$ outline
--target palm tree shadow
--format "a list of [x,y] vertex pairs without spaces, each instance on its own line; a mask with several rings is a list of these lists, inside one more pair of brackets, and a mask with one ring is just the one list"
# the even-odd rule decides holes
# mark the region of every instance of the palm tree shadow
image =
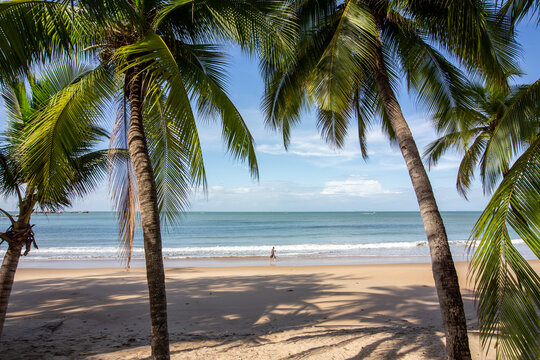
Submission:
[[[172,355],[179,358],[192,355],[204,347],[204,351],[235,352],[241,353],[244,348],[269,348],[289,345],[294,350],[281,358],[302,358],[345,347],[359,348],[349,359],[374,358],[399,358],[410,352],[423,351],[425,358],[439,359],[444,353],[444,345],[441,340],[442,322],[434,287],[421,286],[399,287],[375,287],[361,290],[348,288],[340,284],[362,281],[362,276],[339,276],[329,273],[305,274],[275,274],[256,276],[190,276],[197,271],[185,272],[167,271],[167,284],[169,308],[169,327]],[[140,359],[149,355],[149,319],[146,288],[142,273],[130,272],[118,272],[106,277],[85,277],[19,281],[14,288],[3,339],[2,352],[10,359],[40,359],[51,355],[78,358],[110,354],[127,349],[140,350]],[[297,342],[302,348],[294,349]]]

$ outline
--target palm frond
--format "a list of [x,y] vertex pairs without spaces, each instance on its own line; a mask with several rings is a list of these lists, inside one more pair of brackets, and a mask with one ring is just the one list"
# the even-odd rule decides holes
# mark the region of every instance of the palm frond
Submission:
[[520,153],[523,149],[524,142],[535,138],[540,132],[540,79],[535,82],[527,86],[520,86],[515,93],[511,95],[511,103],[502,117],[494,132],[495,142],[507,144],[508,149],[514,154]]
[[489,143],[491,137],[481,134],[475,138],[471,145],[466,148],[458,169],[458,173],[456,183],[456,187],[458,191],[463,197],[467,199],[467,193],[474,178],[474,171],[477,165],[483,160],[485,160],[485,150]]
[[363,5],[351,1],[346,3],[342,12],[336,19],[335,26],[330,40],[309,77],[307,91],[309,95],[317,105],[319,114],[318,125],[322,132],[323,138],[331,145],[339,148],[343,146],[344,138],[347,128],[348,120],[352,114],[351,107],[355,90],[355,86],[365,78],[366,74],[373,65],[374,44],[377,37],[377,29],[371,12]]
[[502,87],[507,87],[507,75],[516,72],[517,68],[515,60],[519,52],[519,45],[514,41],[510,19],[500,15],[492,3],[480,1],[444,1],[409,0],[407,1],[395,1],[397,10],[411,16],[422,28],[430,39],[440,44],[447,51],[457,57],[461,63],[465,65],[468,71],[480,74]]
[[496,340],[497,359],[536,359],[540,357],[540,320],[537,310],[540,305],[540,277],[516,249],[510,239],[509,228],[513,229],[529,247],[538,258],[540,256],[540,141],[536,140],[514,164],[495,192],[473,229],[470,246],[478,244],[471,261],[471,275],[474,279],[482,343],[484,348],[488,347],[493,338]]
[[0,49],[10,49],[10,51],[1,51],[0,56],[0,81],[11,80],[19,76],[23,76],[30,70],[33,63],[48,60],[66,53],[73,48],[72,35],[76,30],[77,26],[69,12],[69,1],[23,0],[14,0],[10,1],[3,1],[0,5]]
[[12,153],[10,155],[10,149],[0,148],[0,194],[1,194],[7,197],[16,194],[20,197],[21,196],[19,188],[24,182],[24,178],[19,165]]
[[[155,99],[165,99],[163,110],[167,115],[167,119],[174,121],[174,125],[182,130],[177,134],[183,136],[179,140],[190,153],[189,164],[192,178],[195,185],[206,185],[203,157],[192,107],[188,88],[179,65],[163,39],[156,34],[150,33],[143,39],[135,44],[119,48],[116,55],[120,62],[124,64],[126,69],[141,65],[145,69],[141,70],[152,80],[151,85],[148,89],[148,97]],[[128,61],[129,56],[137,55],[135,61]]]
[[66,198],[65,184],[73,178],[73,170],[72,155],[74,151],[90,151],[89,146],[103,135],[103,131],[96,126],[103,116],[104,106],[115,90],[115,85],[108,69],[100,67],[92,71],[84,67],[74,65],[62,68],[57,68],[55,73],[44,73],[45,79],[42,83],[47,84],[71,76],[73,81],[65,83],[62,89],[55,92],[42,106],[25,128],[25,138],[20,148],[22,165],[29,177],[28,182],[38,189],[41,198],[40,202],[51,204],[68,205],[69,201]]
[[120,258],[125,261],[127,267],[129,268],[132,256],[133,244],[137,222],[138,198],[136,179],[133,167],[128,155],[125,152],[128,146],[127,140],[129,125],[129,109],[126,98],[122,97],[118,104],[116,120],[110,140],[109,163],[109,191],[111,198],[113,208],[120,226],[119,239],[119,248]]
[[456,109],[467,108],[471,106],[466,90],[468,84],[463,73],[431,45],[426,42],[426,37],[412,21],[392,11],[388,15],[388,20],[385,25],[383,36],[385,43],[389,43],[395,50],[401,63],[402,71],[406,76],[407,85],[409,90],[413,90],[416,94],[420,103],[425,106],[428,111],[440,117],[448,117],[450,113]]
[[146,99],[144,118],[149,151],[152,162],[157,189],[158,205],[162,220],[165,225],[169,223],[173,224],[178,220],[180,213],[186,209],[189,204],[189,196],[193,182],[190,167],[190,149],[185,147],[181,140],[186,135],[182,134],[183,129],[166,109],[163,93],[155,92],[153,97]]
[[[196,101],[199,116],[210,119],[220,119],[222,126],[222,133],[227,150],[236,160],[247,160],[251,174],[254,178],[258,178],[258,169],[254,146],[254,140],[240,113],[227,95],[221,83],[221,76],[216,79],[215,70],[221,63],[220,57],[212,56],[213,50],[205,51],[200,47],[193,48],[185,44],[183,48],[182,55],[176,63],[182,73],[182,76]],[[217,66],[213,66],[215,59],[219,60]]]
[[173,0],[158,13],[154,27],[163,31],[169,31],[175,34],[176,38],[186,43],[218,43],[223,41],[236,43],[249,52],[255,54],[276,66],[280,66],[288,56],[293,53],[295,27],[292,10],[286,2],[280,1],[234,0],[208,0],[203,2],[179,0]]
[[519,22],[522,19],[529,14],[532,16],[538,14],[538,22],[540,22],[540,0],[507,0],[501,9],[502,13],[510,17],[513,23]]

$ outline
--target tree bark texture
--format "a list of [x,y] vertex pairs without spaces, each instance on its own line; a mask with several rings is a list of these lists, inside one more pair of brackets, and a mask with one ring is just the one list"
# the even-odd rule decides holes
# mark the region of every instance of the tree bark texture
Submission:
[[446,334],[446,350],[447,358],[463,360],[471,358],[467,333],[466,319],[458,279],[447,238],[445,227],[438,209],[432,188],[412,134],[403,115],[399,104],[390,84],[383,56],[382,48],[378,46],[377,56],[374,70],[376,84],[386,112],[396,136],[410,176],[416,195],[429,245],[432,264],[432,270],[438,296]]
[[4,324],[8,306],[8,304],[17,268],[21,254],[23,243],[11,245],[10,243],[4,257],[0,272],[0,336],[1,336]]
[[142,75],[133,70],[132,75],[126,77],[130,91],[130,122],[128,134],[128,141],[129,155],[133,165],[137,183],[140,208],[140,214],[143,233],[147,279],[149,294],[151,325],[151,337],[152,359],[169,359],[170,357],[167,317],[167,306],[164,270],[162,252],[162,245],[157,195],[154,173],[149,154],[143,125],[142,112],[143,101],[142,86]]

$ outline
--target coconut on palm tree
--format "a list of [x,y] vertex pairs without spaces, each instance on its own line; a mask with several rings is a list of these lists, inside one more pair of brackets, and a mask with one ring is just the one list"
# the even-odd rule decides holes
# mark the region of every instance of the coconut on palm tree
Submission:
[[[103,74],[113,74],[122,83],[114,95],[119,104],[114,140],[127,145],[130,162],[115,162],[125,166],[113,175],[113,182],[123,191],[112,197],[118,211],[123,241],[129,248],[134,230],[135,212],[138,203],[143,234],[148,285],[149,291],[153,358],[170,358],[167,324],[167,306],[161,242],[160,212],[165,213],[170,220],[185,206],[191,185],[204,184],[204,169],[194,112],[200,117],[220,121],[226,146],[233,157],[247,161],[253,176],[257,176],[257,167],[252,137],[240,114],[224,91],[224,67],[226,60],[219,44],[226,42],[238,44],[247,51],[260,54],[269,64],[277,65],[288,51],[291,37],[289,17],[282,2],[247,0],[162,1],[123,0],[41,1],[13,1],[0,3],[0,21],[3,31],[0,43],[6,61],[0,73],[6,76],[29,66],[31,62],[67,52],[82,51],[100,66],[96,69],[97,79]],[[27,153],[39,152],[39,133],[34,145],[26,145]],[[38,166],[28,154],[25,162],[32,168]],[[83,123],[73,121],[72,126],[85,127]]]
[[[0,234],[1,241],[6,242],[8,246],[0,272],[0,335],[2,331],[14,277],[22,251],[27,255],[33,245],[37,247],[31,222],[31,217],[35,207],[54,210],[70,205],[74,198],[83,196],[96,187],[106,173],[107,165],[107,150],[95,151],[94,148],[99,142],[107,139],[107,131],[97,126],[90,126],[80,131],[75,129],[70,133],[62,126],[66,117],[72,116],[83,121],[94,123],[102,114],[103,101],[94,89],[86,87],[87,83],[81,79],[92,69],[85,65],[63,62],[41,70],[39,77],[35,77],[31,74],[24,79],[10,81],[2,85],[2,95],[8,118],[0,149],[0,190],[3,195],[16,197],[18,210],[16,215],[12,216],[5,209],[0,209],[8,218],[10,222],[9,228]],[[30,134],[41,131],[43,126],[60,125],[48,132],[49,138],[43,140],[50,144],[49,151],[37,155],[34,161],[42,165],[43,177],[24,165],[20,148]]]
[[264,106],[270,126],[281,130],[286,147],[289,141],[291,127],[300,120],[301,111],[313,103],[317,109],[317,125],[324,139],[331,145],[338,148],[342,146],[352,118],[356,118],[362,154],[367,158],[366,135],[372,121],[378,118],[391,141],[398,144],[405,161],[416,194],[430,249],[433,274],[445,326],[447,356],[451,359],[470,359],[466,321],[458,281],[443,222],[436,203],[432,188],[413,137],[395,94],[395,89],[400,79],[404,79],[410,89],[429,110],[451,111],[452,107],[467,100],[462,93],[464,77],[448,59],[448,54],[452,55],[470,71],[488,77],[505,87],[505,72],[512,68],[516,48],[508,32],[509,22],[500,18],[483,2],[411,1],[297,1],[295,9],[300,23],[295,57],[285,70],[265,66],[266,87]]
[[517,250],[511,240],[509,229],[513,229],[525,242],[536,256],[540,258],[540,199],[538,195],[540,188],[540,140],[540,99],[537,93],[540,82],[529,85],[516,86],[506,89],[470,84],[467,92],[471,99],[470,105],[464,108],[456,107],[452,112],[435,117],[437,127],[443,136],[429,145],[425,153],[429,165],[434,165],[447,150],[454,150],[463,155],[458,171],[457,184],[458,192],[465,196],[471,185],[476,167],[480,168],[480,179],[485,193],[493,195],[474,228],[471,236],[473,245],[478,245],[471,260],[471,270],[474,277],[481,336],[483,348],[488,348],[491,341],[495,337],[497,359],[537,359],[540,355],[540,319],[536,310],[540,302],[540,277]]

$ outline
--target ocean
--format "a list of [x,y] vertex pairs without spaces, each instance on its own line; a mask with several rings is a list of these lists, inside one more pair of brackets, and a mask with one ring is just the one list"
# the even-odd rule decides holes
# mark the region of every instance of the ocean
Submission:
[[[289,265],[348,264],[401,262],[429,262],[429,251],[419,212],[263,212],[212,213],[193,212],[184,214],[178,224],[163,229],[163,253],[167,266],[214,266],[267,264],[271,247],[275,246],[279,264]],[[31,217],[39,249],[33,249],[28,256],[22,258],[20,267],[75,267],[122,266],[123,262],[118,256],[118,229],[114,212],[69,213],[59,214],[36,214]],[[454,258],[458,260],[466,260],[468,256],[467,240],[480,212],[442,212],[443,217]],[[134,245],[132,265],[136,267],[145,265],[141,230],[138,229]],[[513,240],[527,258],[533,258],[521,240]],[[8,219],[0,218],[0,225],[3,229],[8,227]],[[6,244],[0,245],[0,256],[5,252]]]

